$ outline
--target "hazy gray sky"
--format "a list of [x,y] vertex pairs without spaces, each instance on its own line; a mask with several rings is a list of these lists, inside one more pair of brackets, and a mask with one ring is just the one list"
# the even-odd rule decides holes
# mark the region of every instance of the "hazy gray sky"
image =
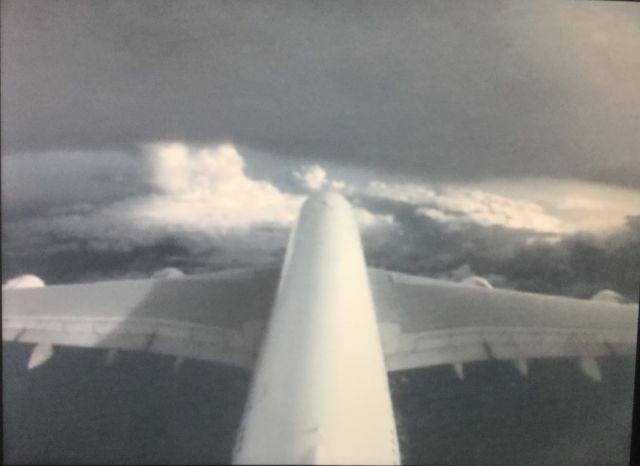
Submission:
[[72,148],[109,148],[159,140],[232,142],[285,156],[372,166],[431,179],[539,176],[570,177],[640,187],[640,6],[631,3],[587,2],[437,1],[368,2],[279,1],[151,1],[4,1],[2,9],[2,126],[4,153],[29,150]]

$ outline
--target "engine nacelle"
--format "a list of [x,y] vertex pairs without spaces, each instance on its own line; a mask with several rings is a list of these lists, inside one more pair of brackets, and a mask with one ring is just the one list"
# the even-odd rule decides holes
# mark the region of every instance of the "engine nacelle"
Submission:
[[31,274],[26,274],[14,278],[9,280],[4,286],[3,284],[3,289],[10,289],[33,288],[38,288],[46,286],[44,281],[39,277],[35,275]]
[[461,283],[465,285],[485,288],[489,289],[493,289],[494,288],[488,280],[482,277],[478,276],[472,276],[463,280]]

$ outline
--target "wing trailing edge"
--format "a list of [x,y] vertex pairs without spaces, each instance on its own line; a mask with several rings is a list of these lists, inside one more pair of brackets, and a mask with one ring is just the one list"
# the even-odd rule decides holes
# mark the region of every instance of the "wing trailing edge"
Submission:
[[29,369],[35,369],[45,363],[53,356],[56,346],[64,346],[107,349],[104,362],[108,365],[115,363],[118,351],[141,351],[176,356],[176,371],[185,357],[252,369],[278,277],[278,270],[238,271],[175,279],[130,280],[126,281],[3,290],[3,341],[35,344],[28,365]]

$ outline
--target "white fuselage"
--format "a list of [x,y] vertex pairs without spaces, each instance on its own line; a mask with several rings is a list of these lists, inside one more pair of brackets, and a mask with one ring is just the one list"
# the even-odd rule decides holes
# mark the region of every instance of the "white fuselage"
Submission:
[[310,197],[304,205],[291,235],[275,301],[259,355],[251,390],[234,450],[234,463],[325,464],[329,463],[384,464],[399,464],[397,436],[386,371],[359,233],[349,203],[337,193],[322,193]]

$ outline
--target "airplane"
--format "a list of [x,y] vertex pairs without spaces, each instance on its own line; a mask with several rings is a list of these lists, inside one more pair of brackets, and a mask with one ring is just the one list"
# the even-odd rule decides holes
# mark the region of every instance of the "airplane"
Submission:
[[457,283],[371,268],[366,265],[359,231],[349,202],[335,191],[324,191],[308,196],[290,234],[283,266],[235,270],[190,276],[171,274],[159,278],[48,286],[34,279],[3,287],[3,340],[34,344],[27,366],[32,370],[48,362],[58,346],[105,348],[107,363],[112,363],[119,351],[141,351],[174,356],[176,369],[188,357],[247,369],[252,372],[251,388],[236,438],[232,461],[236,464],[401,464],[401,456],[387,372],[436,366],[450,366],[459,380],[465,377],[465,365],[478,361],[507,361],[524,377],[528,374],[531,360],[551,358],[573,358],[584,375],[596,381],[603,377],[597,358],[613,355],[635,355],[638,313],[634,304],[619,303],[611,292],[599,293],[592,301],[493,288],[480,277]]

